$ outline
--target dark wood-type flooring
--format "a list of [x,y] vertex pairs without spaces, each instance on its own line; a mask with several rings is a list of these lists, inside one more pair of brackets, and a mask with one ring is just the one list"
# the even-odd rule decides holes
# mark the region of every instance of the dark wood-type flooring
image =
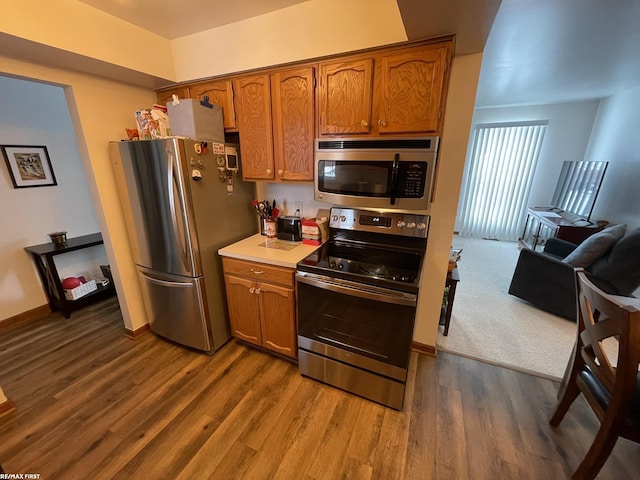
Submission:
[[[413,353],[403,412],[398,412],[300,376],[295,365],[232,341],[212,356],[186,350],[162,340],[148,332],[136,340],[126,339],[116,299],[111,299],[78,311],[67,321],[59,314],[0,330],[0,385],[18,410],[0,417],[0,462],[7,473],[40,473],[43,479],[490,479],[566,479],[585,453],[598,424],[581,397],[558,429],[554,430],[546,423],[555,403],[558,383],[441,352],[437,359]],[[640,478],[640,445],[620,439],[600,475],[604,479]]]

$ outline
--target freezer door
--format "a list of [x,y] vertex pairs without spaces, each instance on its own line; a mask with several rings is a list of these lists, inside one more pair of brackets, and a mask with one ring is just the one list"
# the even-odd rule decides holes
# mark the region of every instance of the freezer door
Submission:
[[139,267],[138,271],[150,327],[154,333],[180,344],[197,349],[210,352],[214,349],[211,329],[207,321],[206,302],[203,278],[175,277]]
[[114,160],[120,188],[124,186],[122,203],[133,243],[133,251],[136,264],[157,271],[190,277],[195,277],[202,274],[195,223],[191,201],[189,178],[187,173],[185,141],[178,139],[156,140],[112,143],[119,150]]

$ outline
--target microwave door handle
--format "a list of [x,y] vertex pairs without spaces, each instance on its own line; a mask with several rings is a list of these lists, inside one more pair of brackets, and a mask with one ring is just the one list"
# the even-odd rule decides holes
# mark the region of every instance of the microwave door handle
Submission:
[[397,189],[398,173],[400,158],[400,153],[395,153],[394,160],[392,168],[391,180],[390,201],[390,205],[395,205],[396,199]]

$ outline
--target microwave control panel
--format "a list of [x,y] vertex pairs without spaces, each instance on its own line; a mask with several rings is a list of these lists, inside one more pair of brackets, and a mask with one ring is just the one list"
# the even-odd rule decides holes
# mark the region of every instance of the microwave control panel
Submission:
[[424,196],[428,167],[428,162],[424,161],[405,161],[399,163],[397,187],[397,198],[421,198]]

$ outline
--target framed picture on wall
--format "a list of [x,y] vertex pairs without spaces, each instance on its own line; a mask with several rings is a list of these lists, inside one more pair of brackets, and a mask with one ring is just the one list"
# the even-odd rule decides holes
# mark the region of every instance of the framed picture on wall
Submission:
[[32,146],[0,145],[2,152],[13,183],[14,188],[22,188],[58,185],[56,180],[51,164],[46,146]]

